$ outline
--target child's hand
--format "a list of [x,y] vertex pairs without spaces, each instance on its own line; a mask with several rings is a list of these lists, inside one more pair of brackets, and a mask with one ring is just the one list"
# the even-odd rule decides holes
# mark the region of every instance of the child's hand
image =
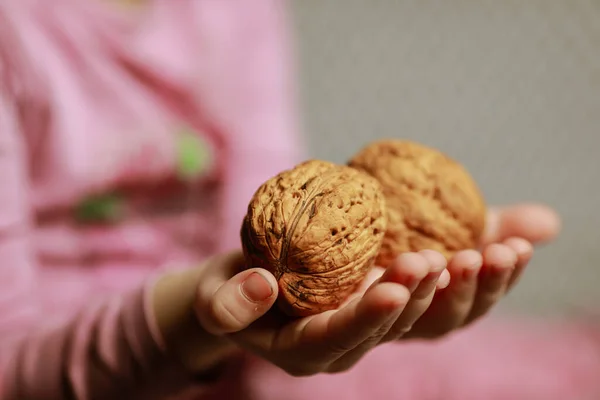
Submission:
[[[157,284],[154,299],[159,328],[174,350],[190,368],[199,371],[217,362],[235,345],[254,353],[294,375],[302,376],[325,372],[337,372],[347,370],[378,344],[401,338],[428,338],[441,336],[467,324],[485,313],[514,285],[532,255],[532,245],[552,238],[558,231],[559,221],[553,212],[540,206],[519,206],[491,212],[489,222],[490,229],[485,238],[483,252],[469,250],[458,253],[447,265],[441,254],[429,250],[401,255],[386,271],[376,267],[361,289],[339,309],[300,319],[285,318],[273,306],[278,294],[276,278],[265,270],[253,268],[239,273],[244,261],[240,252],[214,257],[200,268],[166,277]],[[193,321],[185,322],[188,314]]]
[[441,254],[431,251],[404,254],[377,280],[347,301],[339,309],[300,319],[289,319],[280,314],[276,309],[259,319],[274,303],[278,293],[275,278],[263,269],[252,269],[236,274],[237,268],[243,261],[240,255],[229,255],[229,263],[223,263],[223,258],[218,257],[208,263],[200,281],[196,311],[202,326],[216,337],[228,338],[240,346],[275,364],[293,375],[302,376],[325,372],[337,372],[347,370],[385,338],[394,338],[405,332],[425,311],[435,291],[436,285],[445,268],[445,261]]
[[449,286],[436,294],[431,305],[404,338],[436,338],[469,324],[485,314],[500,300],[505,296],[518,280],[533,254],[533,246],[554,239],[560,228],[560,221],[555,212],[541,205],[519,205],[490,211],[487,230],[482,245],[482,252],[468,251],[458,253],[449,263],[448,267],[451,277]]

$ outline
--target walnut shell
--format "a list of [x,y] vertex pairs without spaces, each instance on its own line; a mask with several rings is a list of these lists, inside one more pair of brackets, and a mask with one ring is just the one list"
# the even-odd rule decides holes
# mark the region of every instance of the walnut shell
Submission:
[[403,252],[416,251],[427,249],[437,250],[448,258],[458,251],[463,249],[476,248],[485,227],[486,206],[482,195],[472,177],[463,166],[438,150],[411,141],[390,139],[373,142],[362,149],[348,162],[349,166],[368,173],[380,182],[386,199],[387,217],[387,228],[381,251],[376,261],[378,265],[385,266]]
[[262,184],[251,199],[241,230],[242,246],[248,267],[262,267],[273,273],[279,284],[279,295],[278,302],[280,309],[290,316],[305,316],[336,308],[356,289],[373,265],[381,246],[386,227],[385,212],[385,200],[378,181],[367,174],[346,166],[318,160],[309,160],[281,173]]

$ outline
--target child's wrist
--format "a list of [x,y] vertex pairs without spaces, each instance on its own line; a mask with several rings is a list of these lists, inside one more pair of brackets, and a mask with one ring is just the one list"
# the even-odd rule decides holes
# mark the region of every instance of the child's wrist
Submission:
[[211,373],[235,353],[236,349],[232,343],[224,338],[215,336],[205,331],[200,324],[194,312],[194,305],[198,285],[201,275],[201,268],[193,268],[185,270],[172,272],[159,278],[153,287],[151,299],[154,322],[164,349],[170,356],[174,357],[193,375],[203,376]]

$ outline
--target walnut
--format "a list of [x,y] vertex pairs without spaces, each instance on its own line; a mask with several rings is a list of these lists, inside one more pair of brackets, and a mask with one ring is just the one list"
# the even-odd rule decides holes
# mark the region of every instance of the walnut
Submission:
[[278,306],[283,312],[291,316],[305,316],[336,308],[356,289],[372,266],[380,249],[386,227],[385,210],[385,201],[378,181],[367,174],[347,166],[318,160],[309,160],[281,173],[262,184],[251,199],[241,230],[241,239],[247,266],[265,268],[274,274],[279,284]]
[[373,142],[362,149],[348,162],[349,166],[368,173],[379,180],[386,200],[387,228],[380,253],[376,261],[378,265],[385,266],[403,252],[431,249],[439,251],[448,258],[459,250],[477,247],[485,225],[486,207],[483,197],[472,177],[463,166],[438,150],[414,142],[390,139]]

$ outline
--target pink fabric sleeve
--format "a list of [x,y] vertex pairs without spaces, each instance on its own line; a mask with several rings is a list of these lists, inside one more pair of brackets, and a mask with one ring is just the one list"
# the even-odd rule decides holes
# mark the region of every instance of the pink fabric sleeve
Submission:
[[[31,233],[24,137],[19,130],[15,107],[8,94],[11,85],[4,84],[0,96],[0,219],[0,331],[1,379],[0,390],[3,400],[44,399],[137,399],[164,398],[166,393],[175,393],[192,382],[175,360],[169,358],[158,346],[151,333],[143,286],[129,294],[91,305],[66,324],[51,325],[52,316],[40,315],[36,306],[38,285],[35,261],[30,250],[29,238]],[[8,72],[5,63],[0,70],[5,77]]]
[[[147,24],[152,30],[133,46],[121,46],[111,33],[112,23],[87,9],[84,2],[22,0],[17,2],[0,1],[0,200],[0,387],[6,400],[25,399],[160,398],[160,392],[177,394],[179,388],[185,391],[198,385],[169,358],[151,338],[152,317],[144,307],[143,287],[111,299],[97,291],[91,270],[70,271],[59,276],[70,287],[77,287],[77,295],[68,292],[58,293],[62,286],[49,286],[36,260],[32,211],[40,201],[53,200],[29,194],[40,193],[28,185],[31,181],[29,136],[20,124],[22,110],[35,110],[36,100],[28,95],[51,96],[60,115],[54,115],[57,137],[51,138],[54,147],[67,146],[70,150],[69,165],[85,159],[81,125],[71,123],[82,113],[70,112],[80,98],[66,96],[73,93],[72,75],[52,51],[55,37],[46,36],[40,27],[58,28],[67,23],[76,32],[89,22],[85,32],[102,32],[106,37],[102,43],[130,60],[137,49],[140,64],[157,66],[156,75],[172,70],[173,76],[164,77],[185,87],[198,87],[196,96],[222,137],[217,139],[222,150],[224,190],[222,208],[221,243],[216,251],[239,247],[240,222],[249,198],[260,183],[281,170],[293,166],[302,156],[303,147],[297,134],[289,92],[285,37],[281,35],[285,24],[282,3],[274,0],[255,2],[182,2],[176,7],[171,1],[156,1],[154,11],[161,24]],[[66,50],[88,49],[95,42],[79,42],[58,36]],[[44,312],[43,301],[55,301],[57,297],[71,300],[49,314]],[[40,68],[39,59],[45,59],[43,71],[49,82],[37,82],[34,69]],[[86,131],[85,141],[96,143],[105,130]],[[81,305],[87,291],[105,300]],[[61,189],[74,190],[63,185],[52,193],[60,199],[74,196]],[[28,58],[20,54],[20,39],[27,40]],[[182,51],[173,43],[189,45],[188,51]],[[81,310],[74,318],[69,315],[75,307]],[[215,74],[225,75],[229,79],[215,79]],[[164,54],[167,50],[175,52],[174,58]],[[103,123],[105,118],[96,118],[92,122]],[[164,69],[159,62],[170,63]]]
[[23,143],[19,135],[12,105],[7,99],[6,92],[6,86],[2,86],[0,94],[0,180],[1,184],[0,189],[0,338],[0,355],[4,355],[13,344],[16,337],[20,331],[27,331],[31,326],[31,321],[35,314],[35,310],[29,299],[34,289],[35,281],[35,274],[28,241],[30,231],[29,212],[27,197],[27,176],[23,154]]
[[[0,4],[0,183],[0,298],[0,399],[5,400],[42,399],[145,399],[162,398],[188,388],[195,383],[204,383],[203,379],[188,376],[180,365],[160,348],[151,331],[152,317],[148,310],[145,293],[151,282],[125,294],[82,305],[81,312],[65,322],[65,315],[49,315],[42,312],[40,292],[46,289],[45,282],[41,279],[34,249],[33,204],[26,133],[22,131],[21,112],[29,107],[29,92],[24,85],[32,84],[28,74],[31,64],[20,59],[19,38],[10,25],[17,20],[25,25],[32,22],[27,20],[22,11],[33,4],[26,0],[22,2],[6,2],[2,0]],[[79,281],[81,277],[74,274],[64,278]],[[92,281],[80,281],[81,285],[90,285]]]
[[142,288],[128,294],[94,306],[87,307],[83,313],[64,326],[38,331],[23,341],[8,364],[3,382],[2,400],[46,399],[164,399],[189,387],[194,381],[179,364],[158,347],[149,329],[145,311],[145,292]]

